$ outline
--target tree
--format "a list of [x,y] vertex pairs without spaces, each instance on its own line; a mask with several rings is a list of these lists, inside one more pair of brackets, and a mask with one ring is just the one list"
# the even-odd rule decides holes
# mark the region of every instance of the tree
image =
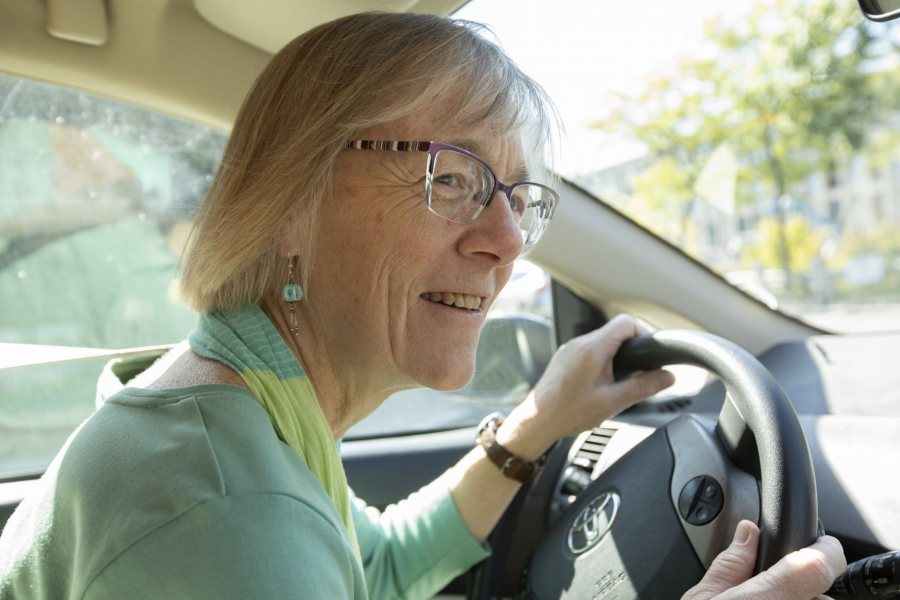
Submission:
[[681,246],[688,244],[687,233],[689,214],[689,204],[693,197],[691,176],[680,168],[676,160],[671,157],[662,157],[633,179],[635,194],[642,199],[645,206],[660,217],[660,221],[654,229],[668,239],[673,239]]
[[761,219],[757,227],[757,231],[759,238],[755,243],[749,244],[743,258],[747,266],[769,268],[776,268],[781,266],[781,257],[777,251],[778,247],[774,242],[779,236],[784,235],[791,249],[791,263],[790,267],[793,272],[799,272],[808,270],[819,254],[819,250],[827,235],[825,231],[814,228],[804,219],[798,215],[791,215],[783,228],[772,218]]
[[[657,162],[641,175],[634,188],[640,193],[668,193],[669,203],[682,207],[696,199],[696,182],[709,155],[726,142],[739,158],[737,205],[759,202],[761,192],[769,197],[775,224],[767,224],[776,241],[778,264],[789,276],[806,260],[793,260],[792,253],[806,250],[792,248],[786,199],[794,186],[813,172],[833,173],[844,161],[870,143],[873,131],[888,118],[883,107],[896,107],[900,86],[896,64],[885,74],[886,58],[896,55],[896,45],[885,25],[865,22],[855,3],[841,0],[792,0],[785,2],[760,1],[741,23],[707,22],[708,38],[702,55],[681,59],[674,70],[655,75],[637,97],[617,97],[610,117],[597,127],[641,140]],[[681,174],[676,189],[671,186],[673,169]],[[688,214],[684,208],[674,208],[675,213]],[[889,145],[896,139],[879,141]]]

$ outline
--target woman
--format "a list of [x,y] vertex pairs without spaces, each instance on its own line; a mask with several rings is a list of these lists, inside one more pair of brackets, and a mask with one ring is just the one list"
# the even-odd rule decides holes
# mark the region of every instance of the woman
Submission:
[[[184,296],[203,316],[188,343],[112,398],[74,434],[44,476],[39,493],[23,502],[0,541],[0,595],[4,598],[236,598],[261,597],[344,598],[429,597],[489,552],[483,542],[539,458],[558,438],[584,430],[671,383],[671,375],[659,370],[614,383],[610,361],[621,342],[639,333],[634,321],[623,316],[561,348],[533,392],[476,447],[440,479],[381,516],[348,491],[335,441],[395,391],[421,385],[443,390],[458,388],[471,378],[479,331],[517,256],[537,241],[553,213],[557,194],[535,180],[548,126],[543,92],[471,24],[434,16],[366,14],[339,19],[301,35],[273,58],[242,107],[218,174],[198,216],[182,280]],[[733,543],[688,598],[765,597],[805,600],[823,591],[843,567],[840,548],[829,538],[775,566],[765,577],[750,579],[759,533],[753,524],[743,523]],[[501,470],[487,457],[486,448],[512,456],[514,468]]]

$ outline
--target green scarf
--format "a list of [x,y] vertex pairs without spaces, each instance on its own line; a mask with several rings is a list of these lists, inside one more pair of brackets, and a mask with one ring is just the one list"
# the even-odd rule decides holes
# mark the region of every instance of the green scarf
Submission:
[[346,527],[354,551],[359,558],[358,544],[350,510],[347,480],[331,429],[318,402],[311,382],[294,354],[261,308],[254,306],[249,308],[203,314],[189,339],[192,350],[202,356],[221,362],[236,371],[267,412],[279,437],[302,459],[333,501]]

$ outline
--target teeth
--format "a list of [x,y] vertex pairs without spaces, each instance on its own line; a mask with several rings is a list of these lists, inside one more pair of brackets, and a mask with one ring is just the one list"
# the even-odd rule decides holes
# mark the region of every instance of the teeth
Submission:
[[464,308],[470,310],[475,310],[480,308],[482,301],[482,297],[465,294],[449,292],[430,292],[422,294],[422,297],[430,301],[460,308]]

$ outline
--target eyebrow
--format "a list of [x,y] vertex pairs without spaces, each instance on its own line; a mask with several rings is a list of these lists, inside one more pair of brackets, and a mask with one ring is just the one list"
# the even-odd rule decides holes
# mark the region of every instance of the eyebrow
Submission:
[[521,166],[514,171],[512,176],[513,178],[513,183],[523,182],[532,180],[531,173],[527,166]]
[[[485,153],[481,145],[476,141],[468,139],[457,139],[446,142],[450,144],[466,150],[480,157],[485,160],[483,157]],[[513,178],[507,183],[515,183],[531,181],[531,173],[527,166],[523,165],[513,171],[511,177]]]
[[470,139],[456,139],[448,142],[451,145],[459,147],[479,156],[479,157],[484,154],[484,150],[478,142]]

